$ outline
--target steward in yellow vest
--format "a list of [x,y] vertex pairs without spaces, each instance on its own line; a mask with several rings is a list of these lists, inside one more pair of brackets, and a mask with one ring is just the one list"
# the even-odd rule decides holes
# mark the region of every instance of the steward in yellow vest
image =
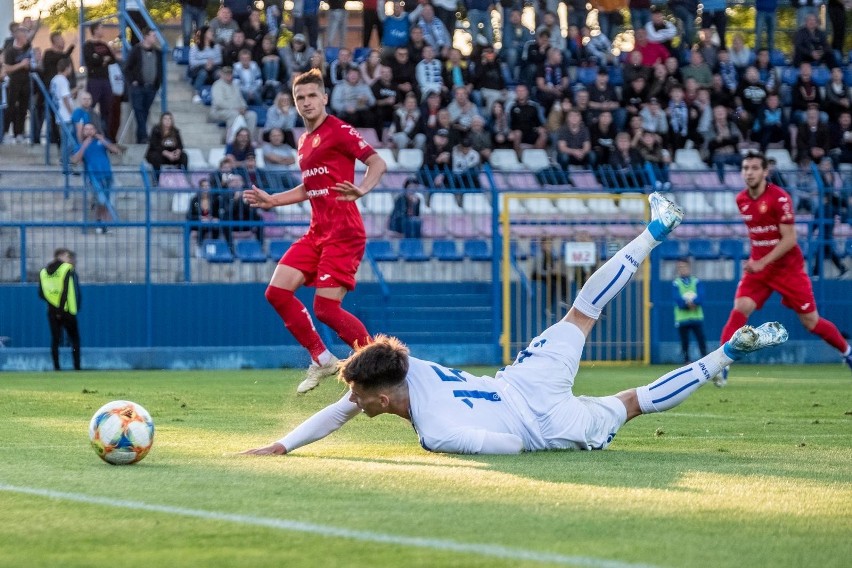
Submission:
[[697,278],[691,275],[691,266],[689,260],[683,259],[677,262],[678,276],[673,282],[674,321],[680,336],[684,362],[688,363],[692,361],[689,355],[689,335],[690,331],[694,334],[702,357],[707,354],[706,343],[703,328],[704,315],[702,306],[703,300],[703,287]]
[[81,298],[78,280],[74,265],[76,258],[74,253],[66,248],[60,248],[55,251],[53,260],[44,268],[40,271],[39,278],[40,282],[39,291],[40,298],[46,301],[48,307],[47,312],[49,325],[51,333],[51,353],[55,370],[61,370],[59,362],[59,347],[64,329],[71,344],[74,368],[80,371],[80,338],[76,314],[80,308]]

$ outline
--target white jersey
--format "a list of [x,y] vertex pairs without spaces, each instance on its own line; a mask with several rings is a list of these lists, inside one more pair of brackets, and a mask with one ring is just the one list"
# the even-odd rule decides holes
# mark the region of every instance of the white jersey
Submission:
[[545,449],[546,445],[534,416],[516,390],[504,380],[485,376],[477,377],[466,372],[448,368],[431,362],[409,357],[410,365],[406,379],[409,391],[411,421],[418,434],[421,446],[428,451],[469,454],[489,452],[488,434],[511,434],[520,439],[525,450]]

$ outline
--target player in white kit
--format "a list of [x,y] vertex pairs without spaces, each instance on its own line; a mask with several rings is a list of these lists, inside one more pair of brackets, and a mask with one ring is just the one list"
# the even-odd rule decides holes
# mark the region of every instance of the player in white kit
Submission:
[[340,375],[351,389],[343,398],[317,413],[277,442],[244,452],[257,455],[284,454],[325,437],[362,412],[371,417],[389,412],[411,421],[425,450],[437,452],[468,454],[504,454],[553,449],[602,449],[608,446],[621,426],[627,421],[641,414],[665,411],[676,406],[727,365],[753,351],[787,341],[787,331],[778,323],[767,323],[758,327],[742,326],[725,345],[696,362],[672,371],[650,384],[604,397],[575,396],[572,391],[585,340],[607,303],[626,285],[644,259],[683,220],[682,210],[656,192],[649,197],[653,219],[646,229],[595,272],[582,288],[565,318],[536,337],[517,357],[513,364],[499,371],[495,377],[480,377],[409,356],[407,348],[397,339],[379,335],[374,342],[360,349],[342,364]]

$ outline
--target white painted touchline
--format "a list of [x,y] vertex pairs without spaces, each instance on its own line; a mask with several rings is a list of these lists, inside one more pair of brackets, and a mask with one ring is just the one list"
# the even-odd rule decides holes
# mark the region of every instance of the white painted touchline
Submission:
[[572,566],[599,568],[656,568],[646,564],[638,564],[579,556],[567,556],[558,554],[511,548],[490,544],[462,543],[449,540],[422,538],[354,530],[291,520],[235,514],[146,503],[142,502],[107,498],[36,488],[0,484],[0,491],[116,508],[128,509],[225,522],[312,534],[320,536],[350,539],[367,542],[414,547],[442,551],[449,551],[512,560],[521,560]]

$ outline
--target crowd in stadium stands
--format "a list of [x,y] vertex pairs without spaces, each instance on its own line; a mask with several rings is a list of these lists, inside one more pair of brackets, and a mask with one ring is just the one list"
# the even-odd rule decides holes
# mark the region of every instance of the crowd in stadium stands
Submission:
[[[522,24],[523,1],[466,0],[462,3],[472,37],[472,52],[466,57],[453,44],[458,5],[455,0],[363,2],[361,46],[346,45],[347,21],[356,18],[339,2],[329,2],[323,31],[319,29],[320,3],[314,0],[297,1],[295,9],[285,13],[279,0],[267,1],[263,12],[244,1],[224,0],[215,17],[206,22],[198,0],[184,0],[184,42],[188,47],[188,77],[197,92],[193,101],[210,103],[209,120],[225,125],[228,144],[242,128],[248,131],[250,151],[265,145],[295,147],[294,129],[301,125],[289,93],[292,77],[318,67],[325,78],[331,112],[364,131],[375,131],[376,145],[422,149],[424,159],[419,181],[428,186],[451,187],[477,183],[479,165],[488,162],[494,149],[546,149],[552,157],[552,178],[570,184],[570,169],[594,169],[602,183],[611,187],[669,187],[669,167],[679,149],[695,150],[724,184],[726,168],[739,165],[742,148],[786,148],[801,167],[831,159],[832,165],[852,162],[852,73],[842,67],[846,9],[842,0],[828,0],[826,12],[833,34],[819,27],[819,0],[793,0],[798,23],[792,54],[773,50],[778,0],[755,0],[756,47],[747,46],[739,32],[729,38],[724,0],[704,0],[700,20],[696,0],[670,0],[662,9],[645,0],[591,0],[598,24],[590,29],[586,0],[567,0],[567,36],[557,14],[558,0],[534,2],[536,30]],[[27,110],[18,76],[41,57],[29,47],[33,22],[22,22],[4,46],[3,58],[10,103],[4,127],[13,126],[13,141],[21,139]],[[89,74],[86,86],[108,139],[115,138],[117,108],[106,68],[116,59],[96,24],[84,48]],[[134,64],[125,78],[137,118],[144,120],[163,70],[138,61],[144,42],[134,47]],[[57,33],[56,42],[41,60],[48,82],[55,73],[56,60],[69,54]],[[633,50],[615,56],[612,39],[632,25],[634,37]],[[502,30],[492,29],[491,9],[502,11]],[[149,142],[150,134],[140,129],[136,141]],[[279,167],[286,169],[289,151],[284,149]],[[259,113],[265,116],[264,126],[258,129]]]

